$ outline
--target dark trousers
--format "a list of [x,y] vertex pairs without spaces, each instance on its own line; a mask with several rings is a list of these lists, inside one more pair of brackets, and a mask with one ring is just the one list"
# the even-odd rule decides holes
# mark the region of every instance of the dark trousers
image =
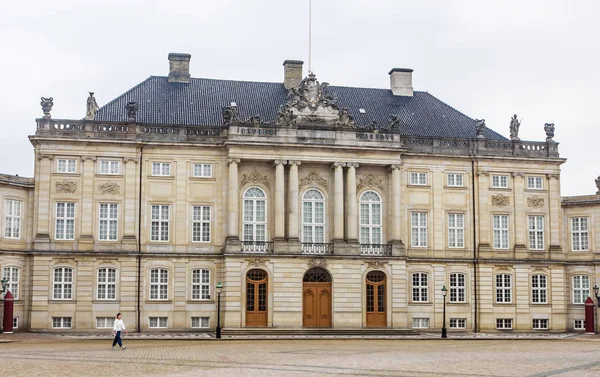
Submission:
[[118,342],[119,347],[122,347],[121,332],[122,331],[117,331],[113,342],[113,348]]

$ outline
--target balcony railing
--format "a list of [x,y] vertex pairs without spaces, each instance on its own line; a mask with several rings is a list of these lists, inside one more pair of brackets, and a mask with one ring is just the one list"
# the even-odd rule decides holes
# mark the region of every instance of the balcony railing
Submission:
[[258,241],[241,241],[241,248],[242,252],[251,253],[273,253],[274,247],[274,242]]
[[376,256],[390,256],[392,253],[392,244],[361,244],[361,255]]
[[305,254],[328,255],[333,253],[334,248],[333,243],[302,243],[302,252]]

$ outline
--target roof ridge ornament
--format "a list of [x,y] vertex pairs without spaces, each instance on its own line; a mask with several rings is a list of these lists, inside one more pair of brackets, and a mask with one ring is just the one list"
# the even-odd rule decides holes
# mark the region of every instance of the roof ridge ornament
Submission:
[[[284,113],[288,111],[294,115],[299,123],[307,122],[312,123],[319,121],[326,123],[336,124],[340,119],[340,112],[336,96],[329,92],[327,82],[320,83],[313,72],[310,72],[308,76],[303,79],[296,88],[290,88],[288,92],[288,101],[278,115],[278,124],[284,123],[293,124],[291,115]],[[349,122],[344,119],[345,125]]]

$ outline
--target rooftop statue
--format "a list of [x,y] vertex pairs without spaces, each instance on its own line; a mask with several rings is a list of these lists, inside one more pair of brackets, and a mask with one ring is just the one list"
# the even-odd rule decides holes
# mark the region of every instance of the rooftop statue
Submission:
[[483,133],[486,126],[485,123],[485,119],[477,119],[475,120],[476,126],[476,138],[480,139],[484,139],[485,137]]
[[96,99],[92,96],[94,96],[94,92],[89,92],[89,97],[87,98],[86,109],[86,115],[85,119],[88,120],[93,120],[95,116],[95,115],[99,108],[97,104]]
[[545,123],[544,128],[547,138],[546,136],[546,141],[553,141],[554,133],[555,128],[554,123]]
[[135,122],[137,118],[137,112],[139,108],[138,103],[136,102],[131,101],[126,105],[127,115],[127,121],[130,122]]
[[48,118],[48,120],[51,116],[50,112],[53,106],[53,97],[45,98],[46,97],[41,97],[41,102],[40,104],[44,113],[44,118]]
[[598,176],[595,180],[596,185],[598,190],[596,193],[596,195],[600,195],[600,176]]
[[518,136],[519,129],[520,125],[520,121],[517,119],[517,115],[515,113],[511,119],[510,126],[510,136],[511,140],[520,140]]
[[224,106],[222,108],[223,124],[227,124],[234,123],[238,122],[237,113],[237,108],[234,106]]

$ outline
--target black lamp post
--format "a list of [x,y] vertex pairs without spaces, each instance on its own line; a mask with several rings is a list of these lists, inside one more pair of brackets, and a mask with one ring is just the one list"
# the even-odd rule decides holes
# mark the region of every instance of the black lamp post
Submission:
[[446,300],[447,291],[448,291],[445,285],[443,285],[442,289],[441,289],[443,297],[443,324],[441,338],[447,338],[446,319]]
[[1,287],[2,291],[0,293],[4,294],[5,293],[7,289],[6,288],[8,281],[9,280],[5,277],[3,277],[1,281]]
[[600,299],[599,292],[600,288],[599,288],[596,283],[593,288],[593,291],[597,301],[598,307],[600,307]]
[[219,281],[216,286],[216,290],[218,298],[217,307],[217,319],[216,334],[216,338],[219,339],[221,338],[220,314],[220,307],[221,295],[223,286],[221,282]]

